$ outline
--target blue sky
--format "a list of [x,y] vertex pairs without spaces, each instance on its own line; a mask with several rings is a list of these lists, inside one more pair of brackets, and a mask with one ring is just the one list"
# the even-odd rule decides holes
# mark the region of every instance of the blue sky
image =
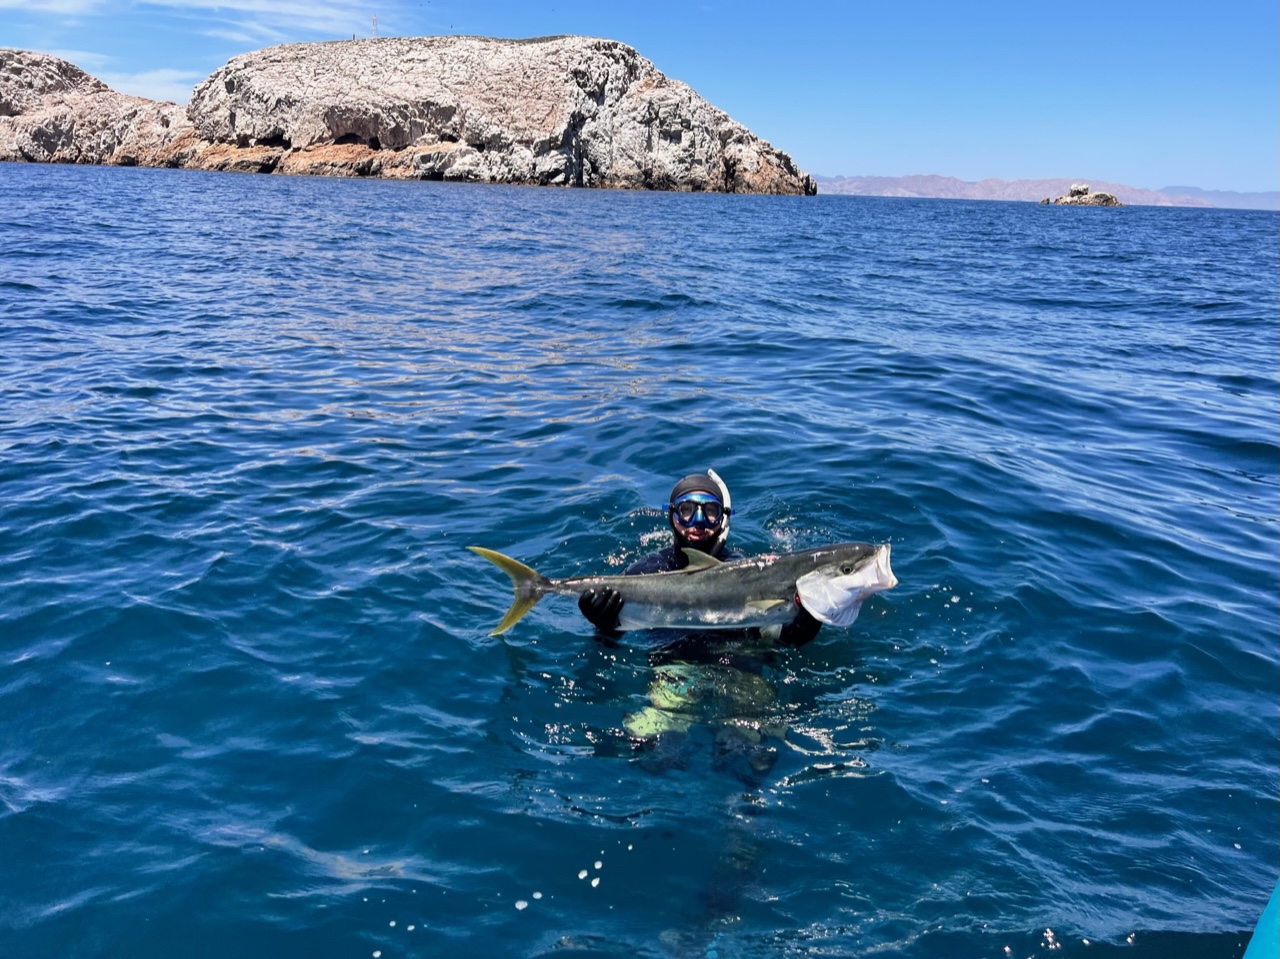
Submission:
[[185,102],[193,86],[235,54],[274,44],[372,35],[374,13],[380,35],[473,34],[506,37],[582,34],[622,40],[797,160],[804,169],[819,175],[943,174],[963,179],[1075,177],[1153,188],[1175,185],[1248,191],[1280,189],[1280,27],[1277,0],[1227,0],[1223,3],[1144,0],[976,2],[917,0],[786,3],[647,0],[629,5],[597,0],[29,0],[0,0],[0,46],[60,54],[123,92]]

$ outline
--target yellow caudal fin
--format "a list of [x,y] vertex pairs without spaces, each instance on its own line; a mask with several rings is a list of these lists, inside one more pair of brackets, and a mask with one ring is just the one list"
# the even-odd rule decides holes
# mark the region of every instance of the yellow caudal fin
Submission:
[[509,609],[490,635],[496,636],[508,630],[527,614],[545,593],[547,581],[543,576],[524,564],[499,552],[472,545],[468,549],[489,560],[505,572],[511,579],[514,591],[514,600]]

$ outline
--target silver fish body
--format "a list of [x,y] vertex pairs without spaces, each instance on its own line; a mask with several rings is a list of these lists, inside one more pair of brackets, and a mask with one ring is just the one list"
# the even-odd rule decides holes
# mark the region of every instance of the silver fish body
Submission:
[[507,631],[546,594],[579,596],[589,589],[612,588],[624,599],[618,628],[625,630],[656,628],[740,629],[786,625],[797,616],[797,602],[823,623],[845,627],[853,622],[863,601],[869,596],[898,584],[890,565],[890,546],[849,543],[725,562],[696,551],[685,551],[690,564],[683,570],[631,576],[591,576],[550,579],[504,554],[481,547],[468,547],[506,571],[512,581],[516,598],[492,635]]

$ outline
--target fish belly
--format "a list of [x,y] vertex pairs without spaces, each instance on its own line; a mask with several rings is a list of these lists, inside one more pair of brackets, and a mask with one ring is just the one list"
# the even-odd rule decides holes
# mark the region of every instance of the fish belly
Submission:
[[749,605],[740,605],[721,607],[685,607],[657,606],[634,602],[626,602],[620,614],[619,629],[626,630],[663,628],[712,629],[746,629],[788,624],[795,618],[795,606],[790,603],[780,603],[766,609]]

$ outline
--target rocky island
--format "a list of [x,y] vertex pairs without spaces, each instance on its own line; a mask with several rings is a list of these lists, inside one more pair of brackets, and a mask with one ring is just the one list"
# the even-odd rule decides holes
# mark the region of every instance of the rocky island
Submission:
[[277,46],[235,57],[195,88],[187,107],[120,94],[65,60],[32,52],[0,49],[0,160],[176,167],[207,170],[734,193],[816,194],[815,180],[777,150],[627,46],[612,40],[570,36],[522,40],[454,37],[384,38]]
[[1046,198],[1040,201],[1043,204],[1083,205],[1092,206],[1124,206],[1114,194],[1104,192],[1092,193],[1088,184],[1072,184],[1067,194],[1053,199]]

